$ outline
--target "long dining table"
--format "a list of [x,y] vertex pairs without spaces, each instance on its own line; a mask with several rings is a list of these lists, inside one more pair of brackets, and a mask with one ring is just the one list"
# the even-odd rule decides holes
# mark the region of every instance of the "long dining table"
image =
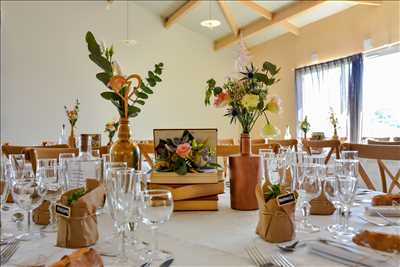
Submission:
[[[255,246],[267,257],[280,252],[276,244],[269,243],[260,238],[255,232],[258,219],[258,211],[241,211],[230,209],[229,191],[219,196],[219,211],[174,212],[170,220],[159,228],[159,242],[160,248],[170,251],[174,258],[173,266],[255,266],[246,253],[246,247]],[[24,264],[37,262],[48,264],[59,260],[63,255],[70,254],[73,250],[56,247],[56,233],[46,233],[44,238],[34,241],[21,241],[17,251],[5,266],[28,266]],[[310,253],[309,249],[306,245],[291,253],[282,253],[296,266],[344,266],[341,264]],[[396,226],[380,227],[374,226],[361,220],[358,216],[361,215],[365,216],[364,209],[374,193],[360,196],[356,206],[352,208],[350,224],[358,229],[366,229],[400,233],[400,227]],[[296,233],[296,240],[315,240],[321,237],[329,237],[330,233],[326,231],[325,227],[334,222],[334,215],[328,216],[311,216],[311,222],[320,226],[322,231],[312,234]],[[98,226],[100,237],[99,244],[104,240],[110,237],[112,230],[112,221],[110,215],[106,212],[98,216]],[[16,229],[17,224],[11,220],[11,216],[17,209],[14,204],[9,212],[2,212],[2,222],[6,229]],[[140,224],[136,232],[137,238],[147,242],[151,242],[150,231],[145,224]],[[115,263],[116,257],[103,256],[104,266],[123,266]],[[134,266],[128,262],[127,266]],[[38,229],[39,225],[34,227]]]

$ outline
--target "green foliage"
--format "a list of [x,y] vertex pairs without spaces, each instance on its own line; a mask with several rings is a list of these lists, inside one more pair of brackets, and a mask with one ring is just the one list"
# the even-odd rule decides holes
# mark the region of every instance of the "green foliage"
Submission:
[[82,188],[75,191],[70,197],[69,195],[67,202],[68,200],[68,205],[71,206],[76,202],[80,199],[79,198],[83,196],[86,192],[84,188]]
[[[127,117],[135,117],[139,114],[141,110],[138,105],[142,106],[145,105],[145,100],[149,99],[149,95],[154,93],[153,88],[162,81],[160,75],[162,75],[164,64],[162,63],[155,64],[153,70],[147,72],[147,76],[142,81],[140,88],[134,89],[125,85],[117,92],[113,90],[109,87],[109,83],[115,73],[113,73],[113,60],[114,50],[113,46],[106,48],[101,48],[93,35],[90,31],[86,33],[86,40],[89,52],[89,56],[90,60],[103,70],[103,71],[96,74],[96,78],[111,90],[110,91],[102,92],[101,95],[104,99],[111,101],[115,108],[116,106],[121,117],[129,116]],[[134,93],[129,95],[129,99],[125,100],[124,98],[126,89],[130,92],[134,91]],[[128,101],[128,114],[125,114],[124,105],[124,101]]]
[[269,189],[266,193],[265,191],[264,197],[266,201],[270,200],[275,198],[281,194],[280,185],[278,184],[276,185],[272,185],[268,187]]

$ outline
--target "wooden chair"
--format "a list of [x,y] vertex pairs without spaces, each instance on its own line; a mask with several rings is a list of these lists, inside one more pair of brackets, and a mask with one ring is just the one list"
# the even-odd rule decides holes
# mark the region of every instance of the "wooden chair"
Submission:
[[138,144],[139,146],[140,152],[145,161],[146,161],[152,169],[154,166],[154,164],[153,159],[151,155],[155,156],[154,155],[154,144],[152,143],[140,143]]
[[371,139],[369,139],[367,140],[368,144],[381,145],[400,145],[400,141],[378,141]]
[[25,158],[31,162],[33,171],[36,173],[37,165],[37,160],[42,159],[58,159],[59,155],[62,153],[74,153],[76,157],[79,153],[79,149],[75,148],[29,148],[25,150]]
[[278,144],[282,147],[290,147],[288,148],[293,149],[297,152],[298,150],[298,146],[297,148],[298,142],[298,140],[296,139],[282,139],[278,140],[274,139],[268,139],[268,144]]
[[2,152],[7,158],[9,155],[20,154],[24,154],[25,150],[31,148],[66,148],[70,147],[66,144],[55,145],[39,146],[20,146],[10,145],[9,143],[5,143],[2,147]]
[[[218,145],[234,145],[234,139],[232,138],[228,138],[230,139],[219,139],[218,141]],[[224,156],[223,158],[222,156],[223,166],[223,170],[224,168],[223,175],[226,176],[228,168],[228,156]]]
[[278,144],[253,144],[252,147],[252,153],[258,155],[260,150],[263,149],[271,149],[275,152],[273,153],[278,153],[280,148],[280,145]]
[[[394,174],[389,170],[383,161],[383,160],[400,161],[400,146],[395,145],[391,146],[387,145],[377,145],[355,144],[351,144],[347,143],[342,145],[342,150],[358,151],[359,158],[370,159],[377,160],[379,171],[381,178],[382,187],[382,191],[386,193],[392,193],[395,188],[400,189],[400,167]],[[377,189],[373,182],[367,174],[364,168],[360,162],[359,169],[359,173],[364,182],[369,189],[376,191]],[[390,179],[390,183],[389,188],[386,177],[386,173]]]
[[305,151],[310,155],[312,155],[312,149],[321,149],[328,148],[330,149],[326,157],[325,158],[325,163],[326,165],[329,161],[333,153],[335,153],[337,159],[341,158],[340,157],[340,148],[341,144],[339,140],[309,140],[305,139],[301,141],[303,142],[302,143]]

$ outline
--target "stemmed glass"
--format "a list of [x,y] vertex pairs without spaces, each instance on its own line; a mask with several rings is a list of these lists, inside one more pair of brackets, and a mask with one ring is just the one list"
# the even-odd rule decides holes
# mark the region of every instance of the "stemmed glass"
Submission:
[[339,235],[345,237],[352,237],[355,233],[355,229],[349,226],[349,218],[350,210],[356,195],[357,185],[357,178],[350,176],[338,175],[338,196],[344,210],[345,215],[343,228]]
[[322,190],[321,180],[319,176],[320,172],[320,165],[314,164],[304,164],[299,167],[301,177],[300,189],[300,193],[303,197],[305,202],[303,209],[303,221],[298,225],[298,229],[295,229],[299,232],[312,233],[320,231],[320,227],[316,225],[311,224],[309,221],[310,207],[311,209],[310,201],[315,198],[319,196]]
[[37,177],[43,182],[47,189],[47,193],[45,199],[50,202],[49,208],[50,214],[50,221],[48,225],[42,230],[45,232],[57,232],[57,218],[54,213],[55,203],[60,198],[63,191],[63,182],[61,178],[58,174],[58,167],[56,159],[45,159],[43,160],[39,160],[38,164],[39,168],[37,172]]
[[167,222],[170,218],[173,211],[173,201],[171,192],[166,190],[146,190],[141,193],[141,197],[142,203],[139,208],[139,209],[143,222],[151,227],[153,239],[152,246],[151,250],[148,253],[148,257],[150,262],[157,261],[163,261],[171,257],[170,253],[166,251],[160,251],[158,245],[158,225]]
[[40,178],[28,177],[24,177],[24,176],[16,178],[14,173],[14,178],[11,182],[11,192],[14,200],[19,207],[27,212],[27,232],[19,237],[20,240],[27,241],[37,239],[42,237],[41,233],[33,233],[31,230],[31,218],[32,210],[38,207],[42,203],[43,199],[47,192],[46,187]]
[[13,237],[14,235],[6,230],[5,231],[4,227],[1,222],[1,217],[5,217],[3,213],[9,209],[9,208],[5,206],[8,197],[10,192],[10,183],[12,167],[11,164],[8,159],[1,158],[0,165],[0,204],[1,212],[3,216],[0,217],[0,229],[1,241],[9,239]]
[[284,180],[286,176],[286,159],[284,158],[278,157],[274,157],[272,158],[263,158],[263,168],[265,175],[265,179],[271,183],[273,185],[281,184]]
[[327,230],[331,233],[336,233],[340,232],[342,228],[340,223],[340,219],[341,215],[340,216],[341,205],[338,194],[338,180],[336,176],[328,176],[324,178],[324,193],[328,200],[335,206],[336,210],[335,223],[331,225],[327,226]]
[[20,178],[24,176],[25,160],[25,155],[23,154],[10,154],[9,157],[14,173],[15,178]]
[[360,159],[358,157],[358,151],[347,151],[343,150],[342,152],[341,150],[341,159],[348,160],[356,160]]
[[107,197],[110,199],[109,204],[113,214],[112,218],[119,228],[121,235],[121,250],[118,258],[119,263],[126,263],[128,259],[126,252],[126,231],[128,223],[134,218],[138,216],[138,209],[140,205],[140,181],[137,180],[137,177],[131,169],[126,169],[116,171],[116,176],[106,180],[108,191]]
[[75,158],[75,154],[73,153],[60,153],[58,159],[59,169],[59,176],[64,184],[64,186],[63,184],[65,190],[68,190],[69,188],[68,174],[67,174],[69,162]]

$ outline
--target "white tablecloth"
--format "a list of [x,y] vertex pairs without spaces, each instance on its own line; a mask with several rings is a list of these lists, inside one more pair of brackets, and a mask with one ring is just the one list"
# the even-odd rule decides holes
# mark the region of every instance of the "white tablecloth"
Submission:
[[[276,245],[265,242],[255,234],[255,230],[258,218],[257,211],[238,211],[230,209],[229,194],[220,195],[219,211],[211,212],[175,212],[170,221],[160,227],[160,247],[173,253],[175,260],[173,266],[187,266],[191,265],[204,266],[254,266],[244,250],[250,245],[256,245],[267,256],[278,252]],[[18,250],[6,266],[16,266],[20,263],[27,261],[31,262],[40,255],[46,256],[48,263],[54,262],[64,255],[69,254],[72,250],[55,247],[56,234],[46,234],[46,237],[37,241],[27,242],[21,242]],[[339,264],[309,253],[307,247],[297,249],[294,253],[285,253],[295,266],[343,266]],[[356,214],[363,214],[364,206],[353,207],[351,219],[351,225],[360,228],[366,228],[399,233],[400,227],[391,227],[377,228],[360,220]],[[109,236],[112,231],[110,218],[107,213],[99,217],[99,229],[101,236],[101,240]],[[323,227],[333,223],[333,216],[311,216],[312,222]],[[314,239],[321,237],[328,237],[329,233],[323,229],[321,232],[313,234],[297,234],[296,240]],[[138,236],[145,241],[150,241],[150,233],[145,225],[139,225]],[[11,222],[9,216],[15,211],[9,211],[6,216],[2,215],[2,221],[9,227],[14,227],[15,223]],[[103,257],[106,266],[120,266],[112,263],[115,258]]]

